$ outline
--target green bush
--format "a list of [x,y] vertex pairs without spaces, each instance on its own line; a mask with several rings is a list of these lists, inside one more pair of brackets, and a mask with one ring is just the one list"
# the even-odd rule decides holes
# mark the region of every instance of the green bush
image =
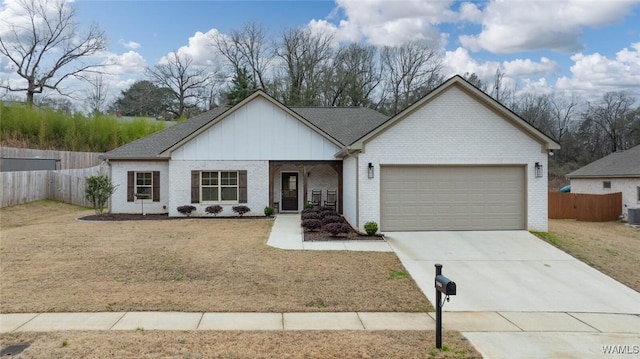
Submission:
[[110,180],[107,176],[92,176],[86,178],[85,198],[92,204],[96,214],[103,214],[105,206],[109,198],[114,192],[117,186],[112,184]]
[[364,228],[367,234],[367,235],[372,236],[377,233],[378,229],[378,225],[376,222],[370,221],[371,222],[367,222],[364,224]]
[[264,215],[268,217],[273,215],[274,211],[274,208],[269,206],[266,206],[264,210]]

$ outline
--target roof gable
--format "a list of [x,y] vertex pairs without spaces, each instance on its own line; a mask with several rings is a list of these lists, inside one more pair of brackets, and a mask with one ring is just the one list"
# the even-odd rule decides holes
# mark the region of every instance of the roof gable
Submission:
[[616,152],[604,157],[568,174],[567,178],[596,177],[600,178],[605,177],[640,177],[640,145],[639,145],[627,150]]
[[[364,136],[350,146],[350,150],[362,150],[367,142],[384,133],[385,131],[409,116],[416,111],[427,105],[436,98],[447,92],[447,90],[455,86],[461,90],[467,95],[472,97],[507,121],[515,126],[541,144],[544,150],[548,150],[559,149],[560,147],[556,142],[500,103],[489,96],[468,82],[458,75],[451,78],[422,98],[398,113]],[[342,152],[345,154],[348,149]]]

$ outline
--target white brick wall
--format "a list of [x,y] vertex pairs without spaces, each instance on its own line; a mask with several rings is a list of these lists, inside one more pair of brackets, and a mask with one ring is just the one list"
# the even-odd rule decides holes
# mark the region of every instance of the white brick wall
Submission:
[[[327,190],[338,191],[339,180],[338,175],[329,165],[317,165],[311,170],[307,185],[307,198],[311,201],[311,190],[321,190],[322,194],[321,206],[327,198],[326,199]],[[342,194],[338,192],[338,196],[342,196]]]
[[[248,188],[247,196],[248,202],[240,205],[247,205],[252,211],[245,215],[264,215],[264,208],[268,205],[269,197],[269,166],[268,161],[171,161],[169,165],[169,182],[171,185],[169,191],[170,198],[169,203],[169,216],[183,216],[177,211],[177,207],[184,205],[193,205],[197,208],[194,215],[207,215],[204,209],[212,203],[207,203],[191,204],[191,171],[195,170],[199,171],[206,170],[247,170],[247,181]],[[224,209],[220,216],[235,216],[236,214],[232,211],[232,207],[240,204],[226,204],[221,205]]]
[[[363,224],[368,221],[380,222],[380,212],[379,175],[380,165],[399,164],[460,165],[469,164],[480,165],[484,164],[523,165],[527,166],[527,225],[530,230],[547,231],[547,152],[543,151],[541,144],[457,88],[452,87],[366,144],[364,150],[359,156],[358,174],[360,179],[359,194],[359,223],[361,230]],[[534,162],[538,162],[544,166],[544,177],[535,179]],[[367,165],[371,161],[375,168],[375,178],[371,179],[367,178]]]
[[160,171],[160,202],[153,202],[149,200],[144,200],[144,213],[168,213],[169,191],[168,162],[148,161],[111,161],[111,173],[112,183],[119,185],[111,198],[111,213],[141,213],[142,209],[142,204],[140,200],[133,202],[127,202],[127,171]]
[[[640,187],[640,178],[611,178],[607,179],[603,178],[591,179],[575,179],[571,179],[571,193],[594,194],[607,194],[621,192],[622,194],[622,204],[621,213],[628,217],[627,208],[640,208],[640,202],[638,199],[638,187]],[[611,189],[603,189],[603,181],[611,181]]]

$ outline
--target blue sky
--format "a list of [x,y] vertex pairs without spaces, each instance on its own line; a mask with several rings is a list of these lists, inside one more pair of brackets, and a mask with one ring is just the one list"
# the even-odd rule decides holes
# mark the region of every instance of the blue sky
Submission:
[[[425,40],[442,53],[446,74],[474,72],[489,82],[499,66],[510,85],[520,91],[572,93],[594,100],[607,91],[626,90],[640,98],[640,0],[436,0],[235,1],[102,1],[76,0],[74,4],[81,27],[95,22],[108,35],[109,51],[103,55],[102,60],[113,65],[114,75],[111,79],[111,90],[115,94],[143,76],[144,66],[153,66],[172,51],[190,54],[198,64],[214,58],[208,37],[227,34],[233,29],[240,29],[248,20],[264,25],[275,42],[285,27],[308,27],[316,31],[329,31],[339,42],[361,41],[378,46],[396,45],[409,40]],[[7,21],[9,10],[18,0],[0,0],[0,19]],[[0,58],[0,81],[13,81],[9,65]]]

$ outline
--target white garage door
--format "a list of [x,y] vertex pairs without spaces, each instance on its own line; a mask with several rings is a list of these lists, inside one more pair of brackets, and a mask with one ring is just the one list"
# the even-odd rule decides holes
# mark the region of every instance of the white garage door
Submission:
[[448,230],[514,230],[525,229],[525,168],[521,166],[382,166],[381,170],[381,231]]

